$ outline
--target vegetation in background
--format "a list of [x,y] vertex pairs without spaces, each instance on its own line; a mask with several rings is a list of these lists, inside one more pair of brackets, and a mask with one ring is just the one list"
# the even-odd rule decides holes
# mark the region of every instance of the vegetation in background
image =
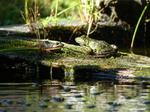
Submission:
[[[0,25],[4,25],[19,24],[25,23],[20,13],[20,11],[24,12],[25,2],[25,0],[0,0],[1,13],[0,18]],[[49,16],[54,14],[54,10],[56,5],[56,0],[36,0],[37,4],[38,8],[39,6],[39,10],[40,12],[41,18],[45,18]],[[63,0],[59,0],[59,7],[58,12],[59,12],[77,3],[77,1],[75,0],[75,1],[65,0],[65,3]],[[71,18],[71,14],[75,16],[77,19],[78,15],[76,15],[77,8],[73,7],[75,8],[71,8],[68,12],[67,10],[67,13],[64,13],[60,15],[61,18],[65,18],[67,17]],[[30,5],[32,8],[34,4],[34,0],[27,0],[27,3],[28,1]]]
[[79,9],[80,19],[84,22],[88,24],[87,36],[88,35],[90,34],[95,30],[91,31],[92,30],[92,26],[94,25],[97,26],[97,23],[99,19],[101,16],[101,11],[104,10],[100,7],[100,3],[103,1],[99,0],[89,0],[91,1],[87,0],[79,0]]
[[[54,10],[54,12],[52,8],[53,13],[52,11],[50,15],[51,16],[49,16],[45,18],[41,18],[40,21],[42,24],[42,25],[47,26],[48,21],[49,22],[52,22],[56,24],[57,24],[58,21],[63,20],[69,20],[72,19],[70,20],[77,19],[75,16],[79,15],[77,14],[74,15],[72,14],[73,12],[70,13],[69,11],[77,6],[78,6],[79,3],[74,2],[74,4],[73,4],[70,6],[69,6],[62,10],[58,10],[60,9],[59,5],[61,4],[59,0],[56,0],[56,2]],[[67,13],[68,11],[69,13],[70,14]],[[63,15],[65,16],[62,16]]]
[[[56,20],[61,18],[66,19],[80,19],[85,22],[87,23],[88,27],[87,31],[87,35],[91,34],[97,27],[96,24],[101,15],[101,11],[103,11],[103,9],[104,8],[100,7],[100,3],[104,1],[102,0],[75,0],[70,2],[70,0],[26,0],[13,0],[13,2],[10,0],[8,0],[8,2],[2,0],[1,2],[0,0],[1,12],[5,13],[5,15],[0,15],[0,25],[15,24],[24,23],[23,20],[22,15],[21,17],[20,11],[24,11],[24,7],[25,8],[25,12],[24,13],[26,16],[26,23],[30,23],[28,22],[34,23],[39,20],[43,20],[50,21]],[[131,48],[133,47],[134,39],[135,38],[137,29],[140,22],[141,17],[142,19],[142,13],[140,17],[136,28],[132,38]],[[38,30],[34,28],[35,31],[38,38],[39,38],[39,30]],[[107,7],[111,0],[105,0],[108,1],[104,3]],[[95,29],[93,28],[92,27],[93,23],[95,25]],[[144,12],[147,9],[143,10],[143,15],[144,13]]]
[[[67,4],[66,0],[65,2],[58,0],[55,0],[55,2],[53,1],[50,6],[51,7],[50,16],[48,16],[44,19],[40,19],[41,24],[45,26],[48,22],[55,21],[56,23],[59,19],[60,21],[62,17],[66,19],[67,20],[68,18],[73,19],[73,18],[82,20],[82,21],[87,23],[88,27],[87,31],[87,35],[88,35],[94,31],[91,31],[93,25],[94,23],[96,27],[97,26],[97,22],[101,15],[101,11],[104,10],[100,8],[100,3],[103,1],[99,0],[90,0],[92,1],[84,0],[78,0],[74,1],[71,5],[68,5],[68,7],[63,7],[65,8],[61,9],[61,6],[65,5],[64,3],[66,2]],[[33,23],[39,22],[38,20],[32,21],[32,18],[36,18],[35,17],[38,13],[37,8],[40,9],[38,5],[40,4],[39,0],[35,0],[29,1],[30,0],[25,0],[25,18],[27,23],[30,22],[30,24]],[[74,11],[79,13],[73,14],[72,8],[76,10]],[[38,7],[33,9],[32,7]],[[33,2],[34,5],[31,5],[32,3]],[[53,3],[55,4],[53,8]],[[108,1],[107,6],[109,3]],[[80,16],[77,18],[75,17]],[[63,4],[61,3],[63,2]],[[78,8],[78,12],[77,10]],[[34,11],[31,11],[32,10]]]
[[1,26],[4,25],[19,24],[24,22],[22,16],[21,18],[20,10],[23,10],[24,8],[24,0],[0,0],[0,7],[1,11],[0,18],[0,24]]

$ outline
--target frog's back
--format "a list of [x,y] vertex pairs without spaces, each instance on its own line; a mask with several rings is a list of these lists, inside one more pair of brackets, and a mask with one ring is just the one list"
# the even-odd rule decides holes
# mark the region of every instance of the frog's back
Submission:
[[98,57],[107,57],[114,56],[117,52],[117,48],[118,50],[117,46],[108,44],[108,43],[102,40],[100,40],[90,39],[89,46],[92,50],[94,55],[96,55]]
[[76,40],[79,44],[83,46],[83,47],[86,46],[90,48],[92,52],[91,54],[97,55],[99,57],[109,57],[115,55],[117,51],[117,47],[116,46],[114,47],[109,44],[106,42],[102,40],[97,40],[90,38],[87,36],[83,36],[76,38]]

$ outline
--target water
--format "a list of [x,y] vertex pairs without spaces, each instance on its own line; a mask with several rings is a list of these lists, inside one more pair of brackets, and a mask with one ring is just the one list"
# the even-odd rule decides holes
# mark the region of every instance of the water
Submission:
[[[115,77],[112,71],[106,71],[101,73],[95,74],[93,72],[93,81],[85,82],[68,82],[57,80],[59,79],[50,80],[49,69],[45,69],[41,72],[46,71],[42,74],[36,73],[36,67],[32,67],[24,71],[18,69],[16,74],[13,70],[13,68],[10,70],[3,70],[5,71],[0,70],[0,108],[0,112],[150,112],[150,87],[149,80],[150,82],[149,72],[149,68],[145,69],[145,72],[140,72],[136,70],[136,74],[142,75],[135,78],[137,79],[122,77],[123,79],[118,79],[118,77]],[[115,72],[119,74],[126,76],[127,75],[132,77],[133,70],[135,69],[129,68],[127,69],[123,69]],[[55,70],[53,76],[57,75]],[[54,78],[60,77],[60,76]]]
[[150,85],[145,83],[120,83],[99,81],[95,82],[61,82],[57,80],[43,80],[42,83],[29,82],[25,83],[0,83],[0,112],[149,112],[150,110]]
[[[133,48],[133,53],[147,56],[150,56],[150,48]],[[128,49],[118,49],[123,52],[126,52],[130,53],[130,50]]]

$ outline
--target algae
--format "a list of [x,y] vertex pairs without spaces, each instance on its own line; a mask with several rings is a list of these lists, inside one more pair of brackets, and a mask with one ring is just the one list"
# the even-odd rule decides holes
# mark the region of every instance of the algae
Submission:
[[[14,48],[18,48],[22,49],[24,50],[21,51],[18,51],[14,50],[14,51],[10,49],[10,52],[5,53],[9,55],[14,55],[17,57],[25,58],[26,59],[39,62],[47,66],[52,66],[57,63],[60,66],[73,67],[79,65],[89,65],[104,67],[104,66],[121,67],[137,67],[141,68],[150,67],[150,62],[148,57],[141,56],[128,53],[118,52],[116,57],[104,58],[96,58],[91,55],[84,54],[83,51],[84,48],[80,47],[80,46],[64,43],[64,48],[62,48],[60,52],[54,52],[48,53],[44,51],[34,50],[33,49],[27,50],[26,50],[22,48],[29,48],[29,46],[33,46],[31,48],[38,42],[34,40],[30,41],[16,39],[10,40],[12,39],[0,39],[0,44],[1,42],[0,48],[3,49]],[[70,49],[66,48],[66,44],[68,46],[69,44]],[[78,51],[75,50],[78,49]],[[141,62],[138,61],[142,60],[141,61]]]
[[[64,44],[64,48],[63,48],[58,52],[53,51],[49,53],[45,51],[41,50],[32,50],[34,49],[26,50],[17,50],[19,51],[13,50],[8,52],[2,53],[1,51],[1,55],[4,55],[9,57],[13,56],[17,58],[24,59],[34,63],[36,63],[36,65],[41,64],[45,66],[50,67],[50,77],[52,80],[53,70],[51,69],[57,68],[61,68],[64,72],[59,74],[64,74],[63,82],[64,81],[73,81],[77,79],[81,79],[85,80],[87,79],[91,79],[91,75],[93,72],[96,73],[107,70],[107,72],[115,74],[111,71],[115,71],[119,72],[122,68],[123,69],[127,70],[131,68],[135,68],[134,73],[132,73],[136,76],[149,76],[150,60],[150,58],[145,56],[137,55],[128,53],[120,52],[117,53],[116,57],[104,58],[96,58],[91,55],[88,55],[82,52],[83,49],[79,46],[65,43],[62,44]],[[23,39],[11,39],[5,38],[7,39],[0,39],[0,48],[3,49],[24,48],[33,47],[33,45],[37,44],[37,40],[35,39],[27,39],[29,40]],[[81,52],[75,52],[76,48],[81,48]],[[67,45],[71,46],[70,49],[66,48],[66,44]],[[39,71],[40,67],[36,66],[38,71]]]

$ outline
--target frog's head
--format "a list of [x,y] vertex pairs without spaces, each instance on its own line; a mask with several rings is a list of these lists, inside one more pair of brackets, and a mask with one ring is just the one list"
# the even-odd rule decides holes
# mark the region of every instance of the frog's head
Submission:
[[53,42],[53,47],[63,47],[65,45],[63,43],[59,42],[55,42],[54,44]]
[[86,38],[85,40],[86,36],[87,35],[83,35],[80,37],[75,38],[75,40],[78,44],[82,45],[86,45]]
[[39,43],[44,47],[63,47],[64,45],[64,44],[58,41],[59,42],[55,41],[51,41],[47,40],[48,41],[43,41]]

